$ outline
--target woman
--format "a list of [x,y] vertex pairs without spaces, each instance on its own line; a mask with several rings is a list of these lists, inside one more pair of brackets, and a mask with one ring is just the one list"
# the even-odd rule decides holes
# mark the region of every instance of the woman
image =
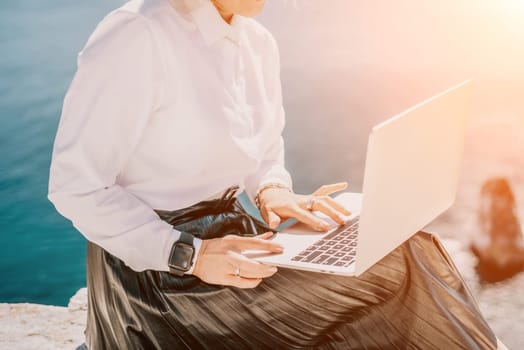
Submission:
[[[327,195],[344,188],[345,184],[328,185],[309,196],[293,194],[291,179],[284,166],[282,131],[284,126],[277,46],[272,36],[252,18],[262,10],[265,1],[255,0],[132,0],[103,19],[78,57],[78,70],[65,99],[51,164],[49,198],[89,241],[87,263],[89,300],[87,346],[93,349],[175,349],[352,348],[496,348],[496,341],[446,253],[432,236],[421,232],[358,278],[331,276],[265,266],[242,255],[243,249],[260,249],[278,253],[283,248],[269,240],[274,228],[285,218],[294,218],[322,231],[328,226],[309,211],[319,210],[340,223],[348,212]],[[266,224],[247,215],[234,196],[241,189],[259,206]]]

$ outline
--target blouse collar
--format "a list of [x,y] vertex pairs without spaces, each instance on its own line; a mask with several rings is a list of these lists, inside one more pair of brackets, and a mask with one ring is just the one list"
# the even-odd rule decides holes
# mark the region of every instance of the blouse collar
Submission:
[[225,38],[238,45],[240,41],[241,20],[240,16],[234,15],[230,25],[225,21],[211,1],[212,0],[183,0],[204,40],[207,45],[211,45],[216,43]]

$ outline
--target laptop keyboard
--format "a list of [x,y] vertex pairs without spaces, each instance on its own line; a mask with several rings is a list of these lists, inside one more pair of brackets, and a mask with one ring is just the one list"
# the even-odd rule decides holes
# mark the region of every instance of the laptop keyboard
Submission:
[[359,223],[359,217],[356,217],[347,223],[331,233],[327,235],[307,248],[291,259],[292,261],[296,261],[341,267],[347,267],[354,262],[356,253],[358,227]]

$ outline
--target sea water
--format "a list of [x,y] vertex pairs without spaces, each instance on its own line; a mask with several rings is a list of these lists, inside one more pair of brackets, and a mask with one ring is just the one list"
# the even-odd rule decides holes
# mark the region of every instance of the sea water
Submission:
[[61,305],[65,305],[72,294],[79,288],[85,285],[85,241],[69,222],[58,214],[47,198],[48,175],[53,142],[60,115],[63,98],[76,67],[76,55],[96,23],[104,13],[117,6],[121,2],[113,0],[92,0],[86,1],[70,0],[0,1],[0,230],[0,302],[34,302]]

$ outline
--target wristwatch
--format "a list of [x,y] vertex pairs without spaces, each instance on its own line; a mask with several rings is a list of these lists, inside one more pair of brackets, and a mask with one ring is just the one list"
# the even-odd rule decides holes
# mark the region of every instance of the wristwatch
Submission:
[[195,248],[193,244],[193,236],[190,234],[184,232],[180,232],[180,237],[172,246],[169,258],[168,265],[171,273],[178,276],[183,276],[185,272],[189,271],[192,265],[193,257],[195,252]]

